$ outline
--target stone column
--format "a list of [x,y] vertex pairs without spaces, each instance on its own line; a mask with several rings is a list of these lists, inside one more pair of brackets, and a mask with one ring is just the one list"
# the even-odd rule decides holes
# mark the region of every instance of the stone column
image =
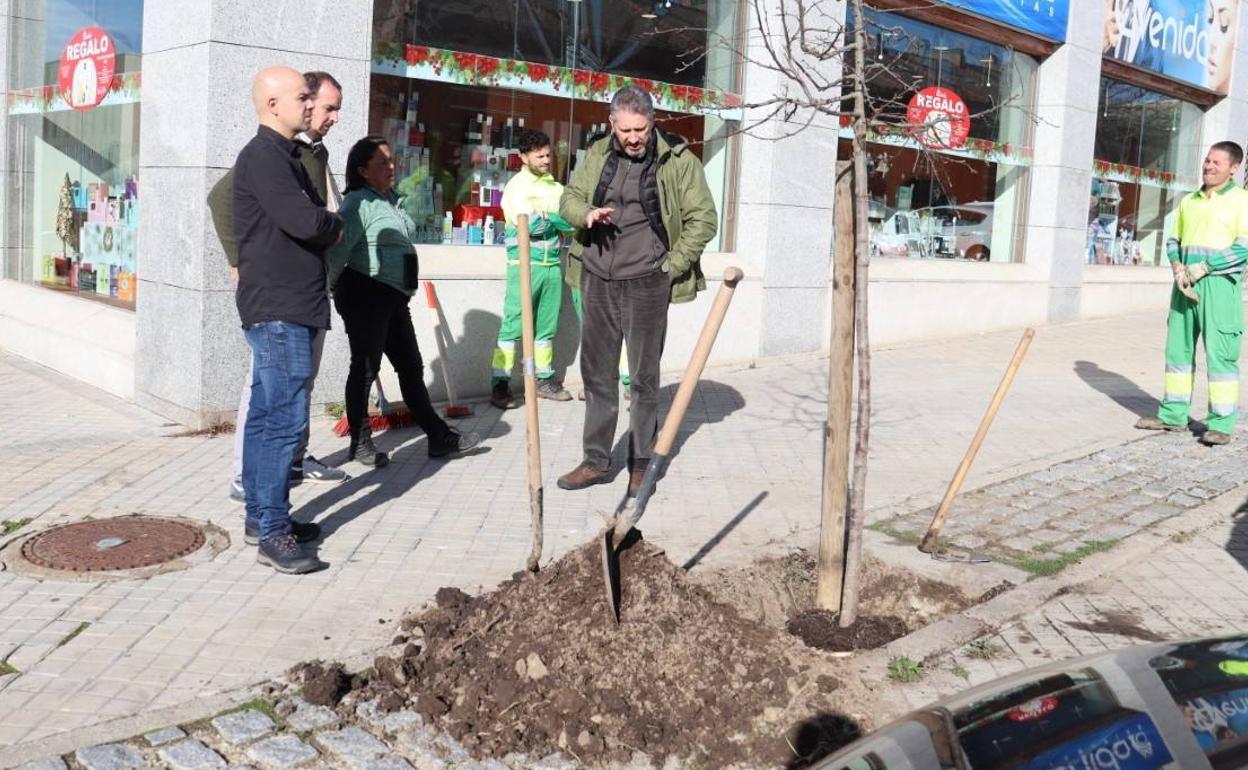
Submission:
[[[770,356],[820,350],[828,344],[828,287],[833,231],[834,172],[837,156],[838,128],[836,119],[820,115],[813,125],[785,124],[775,120],[742,137],[736,230],[736,251],[764,263],[762,323],[759,356]],[[756,43],[749,52],[744,74],[746,103],[759,103],[784,92],[788,85],[783,76],[759,64],[768,55],[756,42],[757,31],[752,9],[747,3],[747,39]],[[844,18],[844,3],[827,3],[828,13]],[[767,7],[776,17],[781,0],[768,0]],[[840,62],[827,62],[824,70],[839,71]],[[762,115],[751,114],[746,119],[757,121]]]
[[228,270],[205,203],[208,191],[233,163],[238,152],[253,135],[257,124],[250,99],[251,80],[258,69],[277,64],[328,71],[344,85],[342,120],[327,139],[335,173],[341,175],[350,143],[367,133],[368,97],[372,0],[266,0],[260,3],[231,0],[149,0],[144,7],[143,102],[141,133],[141,201],[137,307],[136,400],[144,406],[185,424],[201,426],[232,417],[249,354],[241,332]]
[[[0,181],[0,278],[18,278],[16,261],[18,257],[14,242],[15,234],[9,225],[11,205],[9,190],[14,189],[11,157],[13,153],[9,143],[7,105],[0,99]],[[9,76],[9,52],[11,48],[10,35],[12,28],[12,0],[0,0],[0,44],[5,48],[5,55],[0,56],[0,95],[10,89]]]
[[[0,74],[0,92],[44,84],[43,68],[46,0],[0,0]],[[0,278],[20,279],[22,270],[30,273],[30,250],[22,246],[23,213],[19,191],[29,188],[34,168],[22,168],[24,136],[11,124],[6,107],[0,106],[0,157]]]
[[1079,318],[1086,245],[1088,199],[1090,195],[1098,103],[1102,37],[1106,10],[1104,2],[1071,3],[1067,42],[1040,64],[1036,80],[1034,154],[1025,224],[1024,253],[1026,262],[1041,270],[1049,281],[1048,320],[1055,322]]

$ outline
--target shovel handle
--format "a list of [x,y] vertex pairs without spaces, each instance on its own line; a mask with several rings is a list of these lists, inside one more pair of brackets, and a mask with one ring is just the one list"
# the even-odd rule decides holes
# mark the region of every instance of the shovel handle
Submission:
[[528,454],[528,477],[532,538],[531,550],[525,567],[531,572],[537,572],[543,547],[544,511],[541,460],[538,400],[536,389],[534,313],[531,274],[531,251],[528,214],[520,214],[516,223],[518,247],[522,329],[522,366],[525,396],[526,434]]
[[659,477],[667,463],[680,427],[736,289],[744,274],[740,268],[730,266],[724,270],[723,282],[718,291],[663,425],[637,495],[630,505],[626,503],[616,518],[613,538],[617,548],[643,514]]

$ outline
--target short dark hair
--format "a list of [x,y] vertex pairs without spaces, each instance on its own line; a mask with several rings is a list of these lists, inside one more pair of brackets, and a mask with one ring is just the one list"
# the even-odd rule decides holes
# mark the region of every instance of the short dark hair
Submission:
[[367,183],[359,169],[367,165],[375,156],[382,146],[389,146],[388,141],[382,136],[370,135],[356,142],[349,151],[346,164],[346,178],[347,184],[344,194],[366,187]]
[[322,71],[308,71],[303,74],[305,84],[314,97],[319,91],[321,86],[325,81],[329,83],[342,93],[343,88],[340,84],[333,76],[326,72]]
[[1220,141],[1211,146],[1210,151],[1216,150],[1220,150],[1226,153],[1230,158],[1233,165],[1238,165],[1242,163],[1244,156],[1244,151],[1240,144],[1230,141]]
[[520,153],[524,154],[547,147],[551,146],[551,140],[549,136],[542,131],[531,129],[524,129],[519,134],[517,142],[517,147]]

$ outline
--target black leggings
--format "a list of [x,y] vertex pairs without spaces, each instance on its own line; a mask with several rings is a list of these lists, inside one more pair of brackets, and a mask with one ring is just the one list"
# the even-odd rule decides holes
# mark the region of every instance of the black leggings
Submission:
[[450,429],[433,407],[423,377],[423,362],[409,311],[410,296],[400,291],[349,268],[343,271],[334,289],[334,305],[343,319],[350,346],[351,360],[345,390],[345,409],[353,441],[358,440],[367,422],[368,397],[371,386],[378,374],[384,353],[397,373],[403,398],[414,419],[433,443],[442,443]]

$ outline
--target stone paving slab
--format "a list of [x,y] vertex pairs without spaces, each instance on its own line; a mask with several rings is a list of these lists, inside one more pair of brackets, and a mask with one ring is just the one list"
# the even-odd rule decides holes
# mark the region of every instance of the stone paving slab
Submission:
[[187,740],[157,749],[157,754],[167,765],[171,770],[221,770],[227,767],[227,762],[217,753],[198,741],[194,740]]
[[307,765],[321,756],[317,750],[293,735],[280,735],[259,741],[247,749],[247,756],[261,767],[271,770],[290,770],[301,765]]
[[75,757],[85,770],[137,770],[145,765],[143,754],[129,746],[118,744],[85,747],[75,753]]
[[158,747],[176,741],[180,740],[186,737],[186,733],[176,726],[172,726],[144,734],[144,738],[151,747]]
[[239,711],[214,718],[211,723],[223,740],[232,745],[241,745],[272,732],[275,728],[274,722],[265,714],[253,709]]

